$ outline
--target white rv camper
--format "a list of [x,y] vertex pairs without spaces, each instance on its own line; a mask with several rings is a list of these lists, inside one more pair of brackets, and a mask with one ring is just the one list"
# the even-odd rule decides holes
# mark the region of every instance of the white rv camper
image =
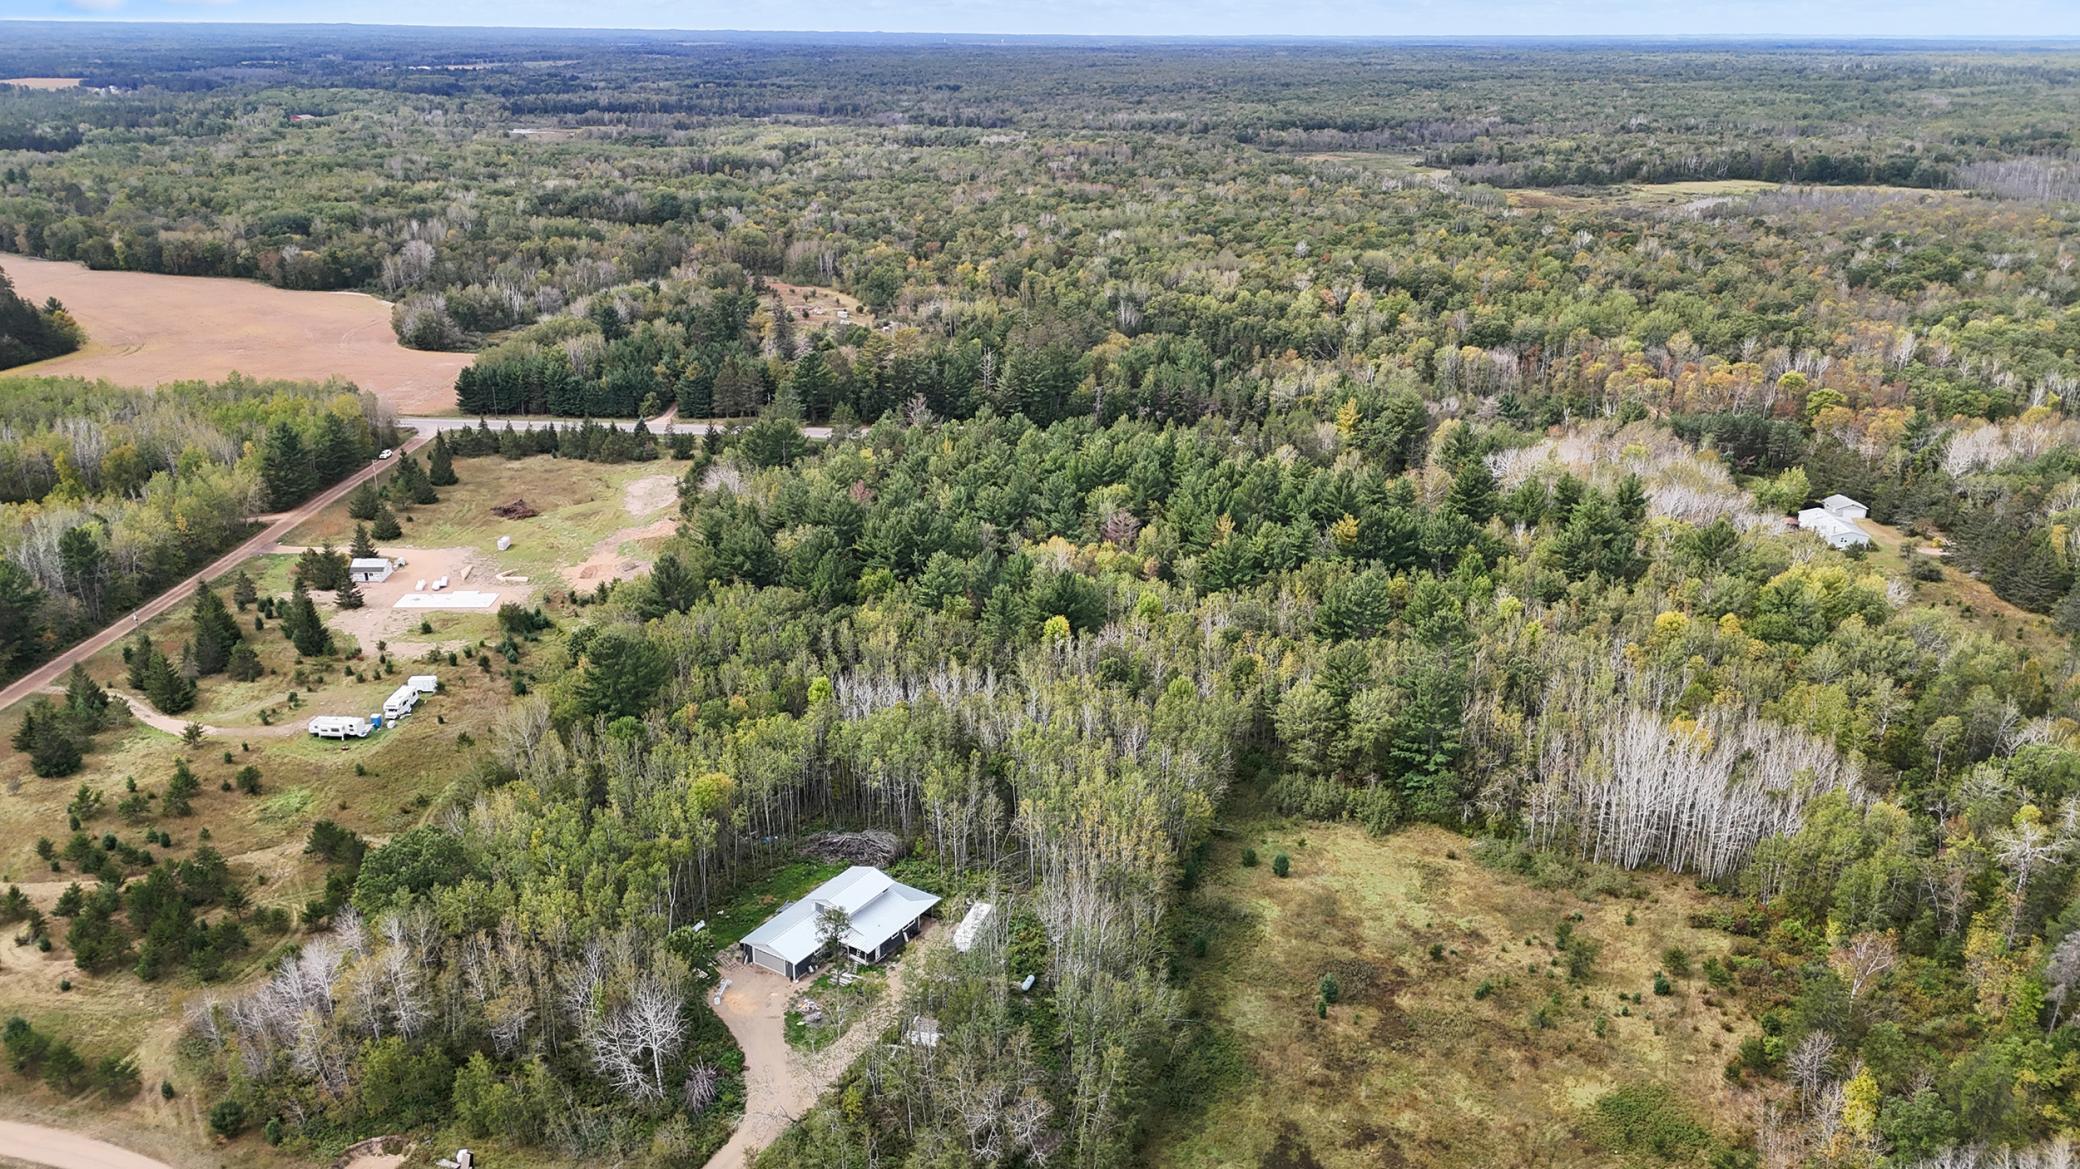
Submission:
[[400,719],[412,712],[420,693],[408,683],[398,687],[384,702],[383,711],[386,720],[393,721]]
[[317,737],[331,739],[367,738],[372,730],[372,724],[368,718],[347,716],[316,716],[309,721],[308,728],[310,734]]
[[437,676],[431,675],[414,675],[407,678],[407,684],[419,694],[431,694],[437,691],[439,685]]

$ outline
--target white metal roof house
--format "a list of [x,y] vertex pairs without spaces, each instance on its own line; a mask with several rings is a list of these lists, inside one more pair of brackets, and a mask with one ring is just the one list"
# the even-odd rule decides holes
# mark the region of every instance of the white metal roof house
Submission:
[[1821,505],[1824,510],[1840,518],[1853,521],[1867,518],[1869,511],[1868,507],[1860,502],[1844,495],[1837,493],[1824,498]]
[[385,581],[392,573],[395,566],[388,558],[355,558],[350,561],[350,576],[353,581],[360,583],[369,583]]
[[846,911],[851,925],[839,943],[855,963],[873,964],[897,951],[917,932],[923,917],[941,898],[901,883],[876,868],[854,865],[782,909],[740,940],[740,954],[746,962],[771,970],[791,980],[811,972],[819,955],[818,916],[829,905]]
[[1838,550],[1856,546],[1868,546],[1873,542],[1855,523],[1825,508],[1809,508],[1798,512],[1798,525],[1800,529],[1813,532]]

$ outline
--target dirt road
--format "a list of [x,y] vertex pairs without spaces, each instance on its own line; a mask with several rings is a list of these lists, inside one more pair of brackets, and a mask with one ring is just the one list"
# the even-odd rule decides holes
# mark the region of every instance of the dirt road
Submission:
[[0,1121],[0,1157],[61,1169],[171,1169],[165,1163],[108,1143],[62,1130],[9,1121]]
[[725,992],[718,1012],[745,1054],[746,1112],[732,1138],[708,1161],[705,1169],[742,1169],[813,1106],[820,1097],[871,1044],[876,1043],[902,1007],[904,974],[922,961],[936,938],[929,928],[890,969],[883,996],[837,1040],[818,1054],[806,1055],[789,1047],[784,1036],[785,1012],[794,987],[784,977],[759,967],[734,962],[723,970],[732,983]]
[[[262,531],[194,574],[100,632],[75,645],[0,691],[0,712],[58,681],[75,662],[83,661],[132,633],[136,628],[191,598],[197,582],[225,574],[253,556],[266,552],[297,527],[371,477],[397,465],[397,459],[375,461],[290,512],[282,513]],[[433,430],[422,430],[404,445],[399,454],[414,450],[432,440]]]

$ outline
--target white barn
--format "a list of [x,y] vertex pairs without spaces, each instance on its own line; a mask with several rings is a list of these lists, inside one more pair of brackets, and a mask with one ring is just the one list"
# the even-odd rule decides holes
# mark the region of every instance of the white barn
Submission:
[[1855,523],[1825,508],[1809,508],[1798,512],[1798,528],[1818,535],[1837,550],[1858,546],[1868,546],[1873,542]]
[[379,558],[355,558],[350,561],[349,572],[350,578],[357,583],[374,583],[386,580],[396,568],[390,559]]
[[739,941],[742,959],[793,980],[813,971],[820,947],[816,920],[825,908],[833,905],[846,911],[851,926],[839,941],[846,954],[859,964],[873,964],[896,952],[918,932],[924,915],[942,899],[899,882],[878,869],[855,865],[779,911]]
[[1853,521],[1867,518],[1869,510],[1865,504],[1846,496],[1838,493],[1825,498],[1821,505],[1824,510],[1844,520]]

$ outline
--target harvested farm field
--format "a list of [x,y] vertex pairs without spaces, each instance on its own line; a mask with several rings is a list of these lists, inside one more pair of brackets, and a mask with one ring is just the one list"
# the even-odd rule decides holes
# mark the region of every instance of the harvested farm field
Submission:
[[219,380],[235,371],[261,379],[321,379],[338,376],[374,393],[399,414],[452,413],[454,376],[474,359],[471,354],[426,352],[404,348],[394,339],[388,302],[359,293],[290,291],[247,280],[91,270],[81,265],[6,255],[0,261],[19,293],[34,303],[57,297],[86,330],[89,341],[81,351],[9,371],[16,374],[77,376],[146,387],[190,379]]

